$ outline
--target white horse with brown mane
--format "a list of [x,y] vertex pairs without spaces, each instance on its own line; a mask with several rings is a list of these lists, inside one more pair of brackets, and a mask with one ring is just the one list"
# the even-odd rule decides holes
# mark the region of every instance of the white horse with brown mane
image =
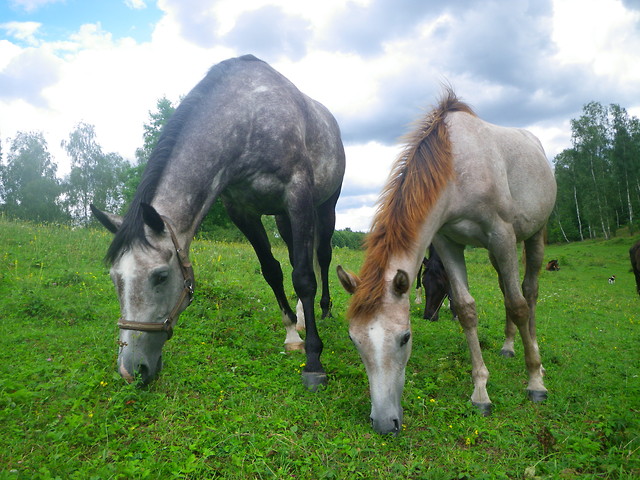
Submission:
[[[516,326],[522,339],[529,380],[527,391],[533,401],[543,401],[547,395],[536,337],[535,310],[538,293],[538,273],[542,264],[544,247],[543,230],[555,202],[556,186],[553,173],[539,140],[526,130],[496,126],[479,119],[468,105],[460,101],[448,88],[438,106],[421,121],[406,140],[406,146],[396,162],[380,198],[378,208],[366,244],[365,260],[359,276],[338,267],[338,275],[344,288],[353,295],[347,314],[350,335],[362,358],[369,380],[372,406],[371,415],[372,427],[379,433],[398,433],[402,424],[401,397],[404,385],[405,367],[410,354],[412,341],[410,318],[409,288],[415,278],[426,247],[433,242],[450,278],[455,308],[464,331],[471,354],[474,389],[470,400],[485,414],[490,413],[491,401],[486,388],[489,373],[484,363],[478,337],[475,301],[469,292],[464,253],[465,245],[485,247],[498,274],[506,311],[506,339],[502,351],[504,356],[512,356]],[[526,252],[525,277],[520,288],[517,244],[524,240]]]

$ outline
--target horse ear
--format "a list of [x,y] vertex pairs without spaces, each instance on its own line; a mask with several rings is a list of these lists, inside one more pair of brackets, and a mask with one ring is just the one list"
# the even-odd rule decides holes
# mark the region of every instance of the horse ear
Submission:
[[90,208],[95,218],[112,233],[115,234],[122,224],[123,219],[121,216],[102,211],[100,210],[92,204],[90,204]]
[[146,203],[141,203],[140,205],[142,209],[143,220],[145,224],[151,228],[154,232],[160,234],[164,232],[164,222],[162,218],[155,208],[150,205]]
[[343,287],[349,294],[353,294],[361,280],[354,274],[350,273],[343,269],[342,265],[338,265],[336,270],[339,279]]
[[408,274],[403,270],[399,269],[396,274],[392,282],[394,294],[398,296],[401,296],[406,293],[409,289],[410,283]]

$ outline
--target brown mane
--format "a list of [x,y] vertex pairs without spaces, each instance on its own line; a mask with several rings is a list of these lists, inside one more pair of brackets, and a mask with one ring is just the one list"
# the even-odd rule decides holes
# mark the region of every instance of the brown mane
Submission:
[[368,318],[376,311],[385,292],[384,272],[392,255],[409,250],[417,240],[418,232],[426,217],[439,197],[442,190],[454,174],[451,159],[451,147],[445,121],[446,113],[459,111],[475,115],[471,107],[459,100],[451,88],[446,88],[438,106],[416,123],[416,128],[403,138],[405,147],[395,162],[386,185],[380,196],[370,233],[366,236],[365,245],[366,249],[365,260],[360,273],[360,282],[352,298],[347,314],[348,318],[363,317]]

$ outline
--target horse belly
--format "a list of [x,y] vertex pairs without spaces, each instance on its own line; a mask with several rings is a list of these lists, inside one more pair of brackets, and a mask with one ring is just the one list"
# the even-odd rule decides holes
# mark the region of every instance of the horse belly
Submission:
[[222,197],[225,203],[229,203],[235,206],[241,206],[244,210],[253,212],[263,215],[275,215],[284,213],[285,209],[283,201],[285,193],[285,189],[283,184],[272,179],[263,178],[258,181],[248,182],[243,182],[229,187],[223,192]]

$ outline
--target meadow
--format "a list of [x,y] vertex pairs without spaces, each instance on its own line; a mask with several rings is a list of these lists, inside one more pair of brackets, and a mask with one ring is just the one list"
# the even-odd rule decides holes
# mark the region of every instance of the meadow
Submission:
[[[252,478],[303,479],[632,479],[640,476],[640,304],[627,254],[635,238],[623,234],[611,240],[548,246],[544,260],[559,259],[560,272],[541,272],[537,328],[549,397],[544,404],[533,404],[525,398],[526,376],[520,343],[516,343],[516,358],[506,359],[498,355],[503,340],[504,312],[496,278],[483,249],[467,251],[471,290],[476,299],[484,357],[490,372],[489,391],[494,404],[492,417],[479,416],[468,400],[472,390],[469,356],[462,331],[445,308],[438,323],[422,320],[421,306],[412,303],[413,347],[403,399],[404,423],[398,437],[376,435],[369,426],[369,393],[365,370],[348,337],[344,313],[349,299],[332,274],[333,317],[320,321],[319,330],[326,347],[322,359],[329,375],[330,386],[314,394],[305,390],[299,377],[304,355],[283,353],[284,332],[277,307],[249,244],[196,240],[191,249],[197,284],[194,302],[182,315],[174,336],[164,347],[164,370],[155,382],[144,389],[125,383],[116,372],[118,302],[102,259],[111,238],[107,231],[36,225],[0,219],[0,479],[241,479]],[[335,248],[334,263],[358,271],[364,252]],[[280,245],[275,250],[289,277],[286,250]],[[613,274],[617,279],[613,286],[606,281]]]

